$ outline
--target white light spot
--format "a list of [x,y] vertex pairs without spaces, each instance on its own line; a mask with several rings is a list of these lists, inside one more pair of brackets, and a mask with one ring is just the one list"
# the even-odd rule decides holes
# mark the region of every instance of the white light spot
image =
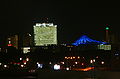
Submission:
[[66,70],[70,70],[67,66]]
[[101,64],[104,64],[104,61],[102,61]]
[[93,60],[90,60],[90,63],[93,63]]
[[49,64],[52,64],[50,61]]
[[26,62],[24,62],[24,65],[26,65]]
[[64,62],[60,62],[63,64],[64,64]]
[[38,64],[38,68],[43,68],[43,64]]
[[54,66],[54,70],[59,70],[60,69],[60,65],[55,64]]
[[8,65],[4,65],[5,69],[7,66]]
[[21,65],[21,67],[24,67],[24,65]]
[[93,62],[95,62],[95,59],[93,59]]
[[78,64],[78,62],[75,62],[75,64]]
[[29,58],[26,58],[26,61],[29,61]]
[[22,60],[22,58],[19,59]]

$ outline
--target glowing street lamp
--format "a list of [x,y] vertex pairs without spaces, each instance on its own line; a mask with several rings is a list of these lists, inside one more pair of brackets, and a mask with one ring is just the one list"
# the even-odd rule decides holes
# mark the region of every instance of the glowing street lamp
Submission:
[[72,58],[75,59],[75,57]]
[[67,57],[64,58],[67,59]]
[[84,64],[85,63],[82,63],[82,67]]
[[24,65],[21,65],[21,67],[24,67]]
[[70,59],[70,57],[67,58]]
[[5,69],[7,66],[8,65],[4,65]]
[[26,62],[24,62],[24,65],[26,65]]
[[64,64],[64,62],[60,62],[63,64]]
[[54,66],[54,70],[60,70],[60,65],[55,64]]
[[93,60],[90,60],[90,63],[93,63]]
[[19,59],[22,60],[22,58]]
[[70,70],[67,66],[66,70]]
[[93,62],[95,62],[95,59],[93,59]]
[[29,58],[26,58],[26,61],[29,61]]
[[78,62],[75,62],[75,64],[78,64]]
[[101,64],[104,64],[104,61],[102,61]]
[[39,64],[39,62],[36,63]]
[[78,60],[80,58],[78,55]]
[[52,64],[50,61],[49,64]]

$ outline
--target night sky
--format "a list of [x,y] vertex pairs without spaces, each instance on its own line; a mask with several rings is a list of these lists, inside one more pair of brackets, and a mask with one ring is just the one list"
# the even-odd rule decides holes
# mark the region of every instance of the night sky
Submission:
[[90,38],[98,40],[104,40],[105,32],[105,28],[106,24],[109,24],[110,26],[111,31],[114,33],[120,33],[119,29],[120,25],[120,15],[119,11],[120,9],[117,3],[118,2],[99,2],[83,0],[83,1],[80,0],[79,2],[77,1],[60,1],[62,0],[56,1],[58,0],[54,1],[50,0],[49,1],[41,0],[32,0],[34,1],[28,0],[8,0],[10,1],[5,1],[1,3],[0,10],[1,10],[0,15],[0,27],[1,25],[0,31],[0,35],[3,36],[7,34],[14,33],[19,33],[21,34],[27,32],[32,32],[32,26],[37,22],[41,22],[39,23],[46,21],[46,18],[49,18],[48,22],[52,22],[57,25],[58,25],[58,35],[59,43],[71,43],[78,39],[81,35],[85,34],[89,36]]

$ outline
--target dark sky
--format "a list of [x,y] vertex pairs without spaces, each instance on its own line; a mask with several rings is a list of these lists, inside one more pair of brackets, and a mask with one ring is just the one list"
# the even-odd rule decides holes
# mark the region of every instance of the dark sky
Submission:
[[106,24],[109,24],[111,29],[113,33],[117,33],[119,34],[120,19],[120,15],[119,11],[120,9],[118,4],[116,3],[118,2],[99,2],[83,0],[84,1],[79,0],[81,1],[65,1],[67,0],[61,1],[62,0],[56,1],[58,0],[54,1],[50,0],[49,1],[43,0],[32,0],[34,1],[28,0],[10,0],[2,2],[1,1],[0,16],[0,26],[1,26],[0,30],[0,34],[3,35],[11,33],[19,33],[32,32],[32,26],[37,22],[44,22],[45,18],[49,18],[49,22],[53,22],[54,24],[58,25],[58,38],[60,43],[71,43],[75,41],[77,39],[83,34],[87,34],[90,37],[97,40],[104,40],[105,30],[104,31]]

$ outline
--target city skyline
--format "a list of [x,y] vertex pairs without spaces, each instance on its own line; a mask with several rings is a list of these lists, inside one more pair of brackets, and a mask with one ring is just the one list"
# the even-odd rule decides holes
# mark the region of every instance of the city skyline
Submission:
[[0,6],[0,45],[0,79],[10,78],[15,79],[22,79],[20,78],[27,79],[31,78],[38,79],[36,78],[43,79],[82,79],[94,79],[98,78],[103,79],[119,79],[120,63],[120,20],[119,3],[113,1],[109,2],[104,0],[105,1],[81,0],[78,1],[74,0],[70,1],[64,0],[65,1],[57,0],[56,1],[50,0],[11,0],[4,0]]
[[[105,40],[105,30],[106,24],[109,24],[111,29],[113,33],[120,33],[118,28],[119,28],[120,25],[119,20],[120,16],[119,15],[119,10],[118,6],[117,8],[111,6],[111,8],[109,3],[103,3],[102,7],[100,7],[101,3],[97,4],[95,4],[91,2],[86,1],[80,2],[75,1],[77,2],[68,1],[70,2],[60,1],[56,2],[50,1],[28,1],[30,2],[24,1],[5,1],[4,4],[2,6],[1,24],[2,28],[0,30],[0,34],[3,35],[11,33],[23,33],[27,32],[31,33],[32,31],[32,26],[36,23],[42,23],[47,18],[49,18],[48,22],[49,20],[50,24],[51,22],[57,25],[58,27],[58,38],[60,43],[72,43],[82,35],[84,35],[86,34],[94,39],[101,41]],[[4,5],[5,3],[6,5],[5,7]]]

